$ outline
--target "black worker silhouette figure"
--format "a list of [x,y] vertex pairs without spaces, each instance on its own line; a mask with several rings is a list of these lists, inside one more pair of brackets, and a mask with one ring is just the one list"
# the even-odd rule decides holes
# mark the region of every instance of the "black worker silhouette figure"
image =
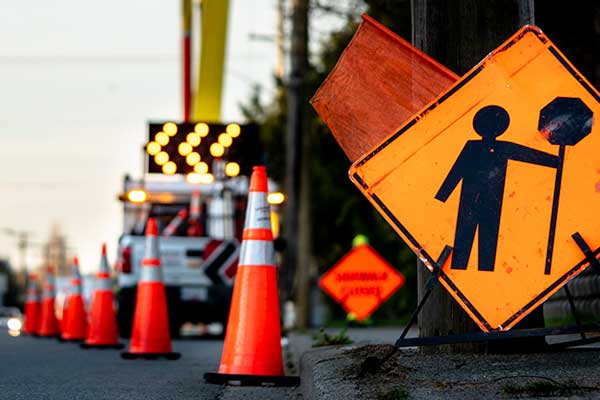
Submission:
[[463,270],[467,267],[476,232],[478,230],[478,271],[494,271],[498,237],[508,160],[524,162],[554,168],[558,167],[559,157],[554,155],[511,142],[495,139],[506,131],[510,122],[509,113],[503,108],[496,105],[490,105],[479,109],[473,120],[473,128],[482,139],[468,141],[435,196],[440,201],[445,202],[462,179],[462,186],[455,234],[451,268]]

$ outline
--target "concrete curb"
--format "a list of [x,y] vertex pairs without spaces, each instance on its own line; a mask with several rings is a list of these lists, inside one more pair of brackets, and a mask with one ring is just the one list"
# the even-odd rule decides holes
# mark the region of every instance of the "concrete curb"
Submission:
[[301,380],[300,391],[304,400],[336,400],[398,398],[453,400],[479,400],[483,398],[559,398],[600,399],[600,380],[596,361],[600,353],[597,347],[564,352],[496,355],[478,354],[424,354],[412,349],[400,351],[377,371],[358,378],[359,368],[367,357],[381,357],[391,349],[392,345],[370,344],[362,342],[352,345],[312,349],[304,351],[299,362]]
[[340,378],[344,370],[351,368],[353,362],[343,353],[357,347],[353,345],[349,346],[340,346],[323,348],[319,348],[307,351],[301,356],[300,361],[301,392],[304,400],[313,400],[356,399],[361,398],[357,390],[357,384],[350,379],[346,380]]

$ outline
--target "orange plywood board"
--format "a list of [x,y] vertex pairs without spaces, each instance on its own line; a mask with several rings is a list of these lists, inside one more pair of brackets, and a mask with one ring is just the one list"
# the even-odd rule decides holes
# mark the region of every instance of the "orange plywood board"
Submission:
[[350,160],[354,161],[378,144],[383,139],[393,132],[415,113],[438,96],[443,91],[449,88],[459,77],[455,74],[367,15],[363,15],[363,21],[332,71],[310,101],[312,105],[331,130],[335,138]]

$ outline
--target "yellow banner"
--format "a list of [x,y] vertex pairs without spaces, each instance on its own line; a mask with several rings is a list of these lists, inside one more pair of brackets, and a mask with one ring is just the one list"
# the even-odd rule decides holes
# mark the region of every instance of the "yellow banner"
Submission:
[[198,72],[193,95],[192,113],[191,120],[220,121],[221,100],[224,66],[226,43],[228,8],[229,0],[201,0],[201,36],[200,61],[198,65]]

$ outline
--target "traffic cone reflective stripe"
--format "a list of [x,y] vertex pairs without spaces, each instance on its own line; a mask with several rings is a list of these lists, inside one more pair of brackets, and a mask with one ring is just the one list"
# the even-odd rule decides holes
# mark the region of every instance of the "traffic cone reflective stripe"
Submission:
[[188,214],[188,210],[184,209],[180,211],[179,212],[176,216],[163,230],[162,235],[165,236],[171,236],[175,234],[177,230],[186,219]]
[[38,289],[37,278],[35,274],[30,274],[29,279],[29,286],[25,306],[25,317],[23,331],[28,334],[36,334],[38,330],[38,326],[40,322],[41,312],[41,306],[39,290]]
[[159,263],[156,265],[160,265],[159,250],[159,245],[157,233],[157,228],[155,219],[150,218],[147,225],[146,234],[145,249],[144,258],[142,264],[150,262],[153,263]]
[[196,190],[192,194],[190,205],[190,214],[188,232],[188,236],[203,236],[203,229],[201,220],[202,216],[201,205],[201,195],[200,191]]
[[72,277],[70,283],[70,288],[63,314],[63,331],[61,337],[65,340],[82,340],[86,338],[87,324],[87,318],[81,290],[81,276],[79,270],[79,264],[76,256],[73,261],[72,270]]
[[250,185],[250,191],[239,264],[236,277],[219,373],[208,373],[204,375],[206,381],[213,383],[226,383],[230,381],[240,381],[244,384],[256,384],[271,383],[277,385],[295,385],[299,382],[297,378],[284,376],[281,341],[277,277],[270,221],[270,208],[266,200],[267,188],[267,175],[264,167],[254,167]]
[[200,219],[201,215],[201,196],[200,191],[194,191],[192,194],[190,205],[190,218],[195,219]]
[[119,336],[114,305],[114,297],[107,257],[106,246],[107,245],[103,244],[99,268],[96,277],[95,288],[93,294],[89,318],[89,325],[85,341],[81,346],[85,348],[92,347],[102,347],[123,348],[119,341]]
[[274,264],[275,255],[274,252],[274,247],[272,241],[251,239],[247,239],[242,242],[240,253],[240,263],[238,268],[244,266],[244,267],[255,266],[267,266],[277,268]]
[[147,222],[146,235],[145,257],[142,261],[140,279],[138,283],[133,325],[129,351],[121,354],[124,359],[132,359],[140,357],[165,357],[169,359],[178,359],[180,354],[172,352],[167,305],[166,291],[163,282],[159,254],[159,250],[156,221],[152,217]]
[[106,248],[105,243],[102,248],[101,258],[99,267],[98,271],[96,275],[96,285],[95,290],[108,291],[112,292],[113,286],[107,259]]
[[162,269],[158,267],[154,267],[147,264],[143,266],[140,276],[140,281],[146,283],[158,283],[162,284],[163,280]]
[[44,337],[56,336],[59,332],[58,323],[55,312],[55,289],[54,285],[55,280],[54,275],[54,270],[52,266],[48,266],[46,276],[46,281],[44,285],[44,289],[42,298],[41,313],[41,318],[38,330],[38,335]]

